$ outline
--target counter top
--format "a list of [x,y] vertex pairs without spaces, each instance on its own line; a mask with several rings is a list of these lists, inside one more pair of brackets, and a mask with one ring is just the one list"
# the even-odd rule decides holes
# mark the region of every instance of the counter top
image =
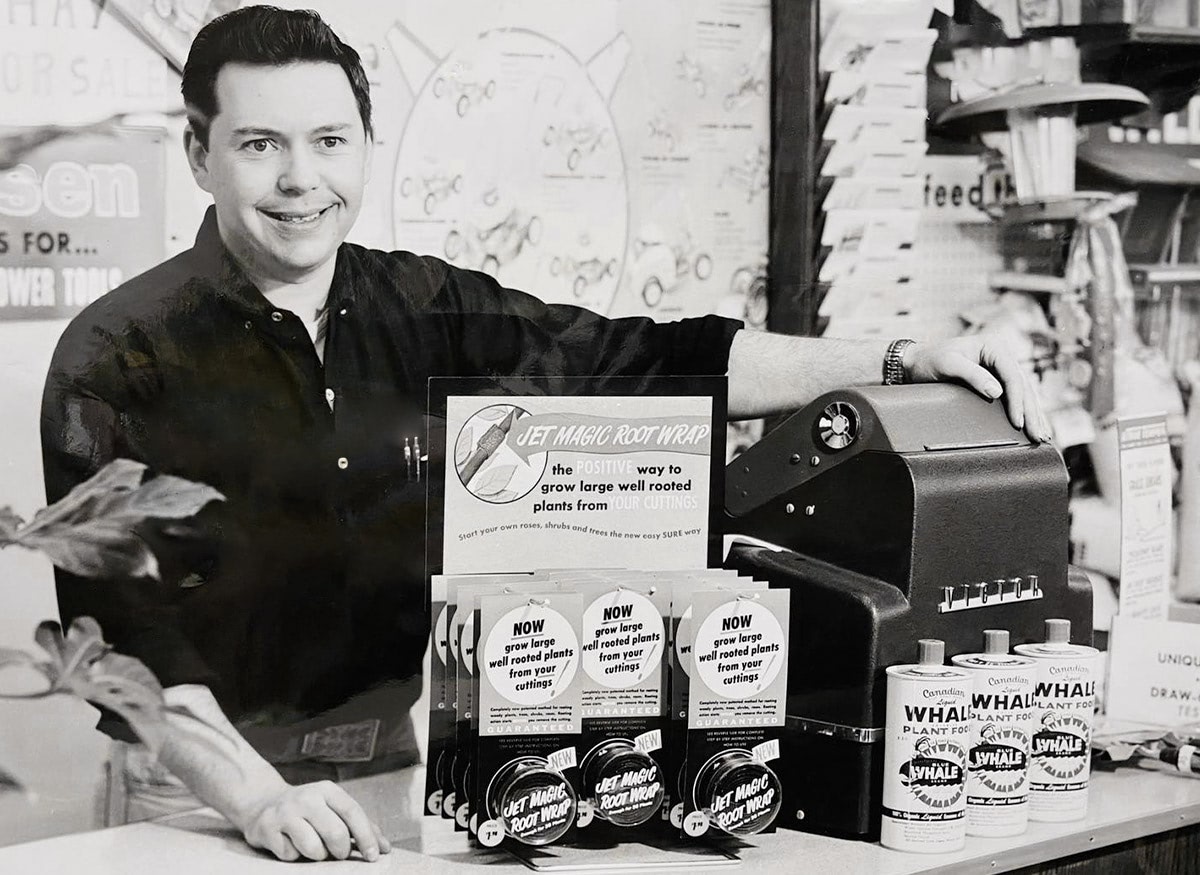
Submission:
[[[374,865],[357,860],[305,864],[303,870],[253,850],[214,812],[203,810],[154,821],[0,848],[0,873],[52,875],[85,871],[91,875],[126,875],[133,872],[169,872],[173,875],[252,875],[303,871],[307,874],[374,871],[410,875],[444,873],[449,863],[464,871],[519,872],[530,871],[502,851],[475,850],[443,820],[420,817],[424,770],[417,767],[400,772],[351,782],[345,786],[359,800],[393,842],[393,851]],[[1157,771],[1129,768],[1093,774],[1088,817],[1071,824],[1031,824],[1028,833],[1014,838],[969,838],[962,852],[932,855],[903,854],[872,844],[840,840],[788,830],[756,837],[736,850],[742,862],[735,870],[796,875],[840,871],[866,875],[904,875],[947,872],[1000,872],[1081,853],[1200,822],[1200,780]],[[597,852],[597,870],[613,859],[610,852]]]

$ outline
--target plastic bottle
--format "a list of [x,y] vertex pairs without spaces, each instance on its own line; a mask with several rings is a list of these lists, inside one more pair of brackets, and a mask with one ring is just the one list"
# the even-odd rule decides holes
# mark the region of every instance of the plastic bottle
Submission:
[[1056,822],[1079,820],[1086,817],[1090,768],[1090,743],[1096,697],[1096,680],[1099,668],[1099,651],[1091,646],[1070,644],[1070,620],[1049,618],[1046,622],[1046,640],[1042,643],[1018,645],[1014,652],[1038,661],[1038,674],[1035,689],[1036,704],[1032,737],[1029,781],[1030,791],[1029,817],[1031,821]]
[[1031,658],[1009,654],[1009,633],[1005,630],[984,630],[984,652],[953,656],[952,663],[971,672],[974,677],[972,701],[972,722],[967,781],[967,835],[1010,836],[1024,833],[1028,826],[1028,777],[1029,755],[1035,707],[1034,692],[1039,664]]
[[932,853],[955,851],[964,847],[966,831],[966,767],[970,728],[971,673],[963,669],[944,665],[944,642],[936,639],[919,640],[919,664],[888,666],[881,844],[902,851]]

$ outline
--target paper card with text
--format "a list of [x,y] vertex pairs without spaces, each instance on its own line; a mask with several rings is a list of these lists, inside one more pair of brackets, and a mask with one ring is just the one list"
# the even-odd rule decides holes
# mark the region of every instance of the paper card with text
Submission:
[[1175,726],[1200,720],[1200,624],[1137,619],[1119,615],[1113,618],[1109,650],[1109,675],[1106,711],[1109,718],[1168,726]]
[[551,566],[564,568],[608,567],[655,568],[704,567],[712,556],[715,483],[721,468],[713,463],[715,440],[723,434],[723,398],[702,394],[524,396],[449,394],[446,398],[446,462],[442,527],[442,570],[446,573],[515,572]]
[[1117,424],[1119,447],[1121,486],[1121,546],[1119,612],[1123,617],[1151,620],[1166,620],[1170,597],[1173,463],[1170,454],[1165,413],[1153,416],[1121,419]]

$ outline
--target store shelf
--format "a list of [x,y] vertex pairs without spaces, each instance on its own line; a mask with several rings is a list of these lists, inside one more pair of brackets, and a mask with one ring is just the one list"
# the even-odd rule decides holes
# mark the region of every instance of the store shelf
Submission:
[[[1036,823],[1022,836],[1003,838],[969,838],[963,850],[944,854],[905,854],[883,848],[878,844],[843,840],[788,830],[753,838],[734,849],[742,863],[736,869],[766,875],[819,875],[833,871],[870,875],[914,875],[924,873],[1005,872],[1077,855],[1101,853],[1098,849],[1200,823],[1200,781],[1161,772],[1128,768],[1112,773],[1093,773],[1088,817],[1074,823]],[[283,864],[248,847],[226,821],[207,810],[156,821],[0,848],[0,871],[55,875],[87,871],[93,875],[126,875],[131,872],[156,872],[168,867],[176,875],[252,875],[294,871],[295,864]],[[472,849],[464,833],[455,833],[448,822],[419,816],[424,769],[416,768],[389,775],[348,782],[347,788],[393,841],[394,851],[370,868],[370,872],[436,875],[457,871],[512,875],[529,871],[501,850]],[[330,862],[304,865],[305,873],[346,872],[363,864]],[[598,849],[594,864],[580,871],[605,871],[613,850]]]

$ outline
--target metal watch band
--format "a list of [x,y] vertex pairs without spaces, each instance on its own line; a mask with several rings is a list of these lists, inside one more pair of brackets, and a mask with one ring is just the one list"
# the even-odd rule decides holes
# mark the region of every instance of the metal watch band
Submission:
[[904,351],[910,346],[916,343],[914,339],[903,338],[892,341],[888,348],[884,358],[883,367],[883,385],[897,385],[907,382],[903,364]]

